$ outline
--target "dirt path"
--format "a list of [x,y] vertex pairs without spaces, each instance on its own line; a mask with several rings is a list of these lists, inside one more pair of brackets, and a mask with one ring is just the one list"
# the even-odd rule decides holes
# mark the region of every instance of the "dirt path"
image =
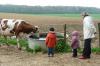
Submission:
[[51,58],[49,58],[48,59],[47,54],[38,53],[36,54],[29,53],[24,51],[20,51],[13,47],[9,47],[7,48],[6,46],[2,46],[1,48],[0,46],[0,66],[99,66],[100,64],[100,55],[98,55],[92,54],[92,58],[90,59],[85,60],[81,60],[77,58],[73,58],[71,57],[71,53],[56,54],[55,53],[55,57]]

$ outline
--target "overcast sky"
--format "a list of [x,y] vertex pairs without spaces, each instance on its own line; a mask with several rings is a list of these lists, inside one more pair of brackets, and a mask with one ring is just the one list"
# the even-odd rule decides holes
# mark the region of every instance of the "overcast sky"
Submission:
[[25,5],[34,6],[38,5],[43,6],[79,6],[92,7],[99,7],[100,9],[100,0],[0,0],[0,4],[7,4],[20,5]]

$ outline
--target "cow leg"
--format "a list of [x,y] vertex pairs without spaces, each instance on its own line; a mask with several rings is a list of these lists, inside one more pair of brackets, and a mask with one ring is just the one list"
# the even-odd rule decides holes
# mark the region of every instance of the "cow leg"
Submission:
[[7,38],[7,36],[4,36],[4,37],[6,41],[6,45],[9,46]]
[[21,47],[19,42],[19,38],[17,36],[17,47],[20,51],[21,49]]

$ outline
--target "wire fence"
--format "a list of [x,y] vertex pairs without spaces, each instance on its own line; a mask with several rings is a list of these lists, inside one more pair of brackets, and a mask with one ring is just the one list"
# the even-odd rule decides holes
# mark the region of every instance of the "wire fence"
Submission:
[[[79,31],[80,35],[80,44],[83,48],[84,43],[83,36],[83,29],[82,25],[77,24],[73,24],[69,25],[66,24],[66,34],[70,35],[69,36],[66,41],[70,44],[71,42],[71,35],[72,31],[76,30]],[[38,27],[40,27],[39,30],[41,32],[48,32],[50,27],[54,27],[56,32],[59,32],[64,33],[65,32],[64,29],[64,24],[49,24],[51,25],[45,24],[43,24]],[[97,30],[100,30],[100,28],[98,29],[98,25],[96,25],[97,31],[96,37],[92,40],[92,47],[98,47],[100,44],[99,45],[100,37],[97,36],[100,36],[99,31]]]

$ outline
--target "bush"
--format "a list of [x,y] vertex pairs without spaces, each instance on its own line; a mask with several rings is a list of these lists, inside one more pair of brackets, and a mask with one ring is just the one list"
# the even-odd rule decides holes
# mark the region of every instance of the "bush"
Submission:
[[36,44],[34,48],[35,52],[37,52],[41,51],[41,47],[37,45]]
[[100,48],[92,48],[92,52],[95,52],[96,54],[100,54]]
[[71,49],[69,45],[68,44],[68,43],[65,44],[63,39],[60,39],[57,43],[55,49],[56,52],[67,52],[71,51]]

